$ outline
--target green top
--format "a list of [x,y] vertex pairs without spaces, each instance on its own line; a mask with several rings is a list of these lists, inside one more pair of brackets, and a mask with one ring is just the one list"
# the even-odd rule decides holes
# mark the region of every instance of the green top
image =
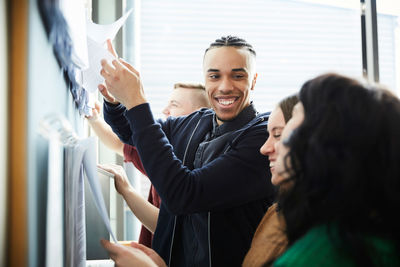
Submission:
[[[356,266],[354,260],[335,247],[331,237],[328,233],[328,227],[325,225],[315,227],[310,230],[290,247],[287,250],[281,257],[276,260],[273,266],[279,267],[282,266],[294,266],[298,267],[305,266],[309,267],[316,266],[325,266],[323,267],[338,266],[342,267],[351,266]],[[374,237],[367,237],[367,241],[381,254],[380,261],[384,264],[379,264],[379,266],[400,266],[400,257],[398,252],[397,254],[395,243],[390,240]],[[337,229],[333,229],[333,233],[337,232]]]

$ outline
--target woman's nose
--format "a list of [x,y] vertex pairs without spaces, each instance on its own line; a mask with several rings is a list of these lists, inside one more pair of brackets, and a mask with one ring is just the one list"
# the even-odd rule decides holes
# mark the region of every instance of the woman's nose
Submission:
[[260,152],[261,154],[266,156],[269,155],[275,151],[273,142],[272,141],[270,137],[266,140],[266,141],[262,146],[260,149]]

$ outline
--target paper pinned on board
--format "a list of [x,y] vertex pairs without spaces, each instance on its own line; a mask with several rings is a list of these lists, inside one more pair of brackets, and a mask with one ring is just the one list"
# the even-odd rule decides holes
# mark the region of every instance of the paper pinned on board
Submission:
[[60,7],[63,13],[65,19],[68,25],[68,30],[73,46],[71,53],[72,60],[76,66],[78,66],[81,70],[89,68],[88,52],[86,38],[87,34],[86,27],[82,27],[82,25],[85,25],[86,19],[84,1],[78,0],[60,0]]
[[82,77],[82,86],[90,92],[95,92],[100,84],[104,82],[104,78],[100,74],[101,66],[100,59],[105,59],[108,61],[112,61],[115,57],[106,49],[106,43],[107,39],[113,40],[119,30],[126,21],[128,17],[132,12],[131,8],[126,14],[112,24],[104,25],[96,24],[91,21],[87,21],[87,44],[88,50],[89,68],[83,70]]
[[63,173],[63,151],[62,144],[59,142],[58,135],[53,131],[48,133],[48,161],[47,200],[46,223],[46,267],[63,267],[63,262],[59,260],[63,258],[64,244],[64,238],[63,223],[64,215]]
[[107,39],[109,39],[113,40],[115,37],[117,33],[131,13],[132,13],[132,9],[131,9],[119,19],[113,23],[111,24],[104,25],[93,23],[92,21],[88,21],[87,24],[87,34],[91,39],[97,43],[101,44],[105,43]]
[[95,92],[100,84],[104,82],[104,78],[100,74],[101,68],[101,62],[100,64],[101,59],[106,59],[107,61],[111,61],[115,59],[115,58],[108,50],[104,48],[104,46],[96,42],[89,37],[88,36],[87,40],[89,55],[89,68],[82,71],[82,75],[83,87],[90,92]]
[[114,242],[117,243],[117,239],[112,231],[106,207],[98,179],[97,169],[95,147],[96,149],[94,138],[88,138],[86,139],[80,140],[80,145],[86,149],[83,155],[82,160],[83,165],[90,188],[93,195],[94,201],[97,208],[102,219]]

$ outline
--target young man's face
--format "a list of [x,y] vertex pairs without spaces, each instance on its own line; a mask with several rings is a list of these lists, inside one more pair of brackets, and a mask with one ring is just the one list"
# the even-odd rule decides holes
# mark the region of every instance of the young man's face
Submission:
[[205,77],[205,87],[211,106],[214,110],[217,116],[217,121],[219,125],[225,121],[229,121],[233,119],[246,107],[250,104],[249,92],[254,89],[257,75],[254,70],[255,66],[255,58],[245,49],[230,47],[211,48],[205,55],[203,65],[203,69]]
[[166,117],[173,116],[175,117],[180,116],[187,115],[195,111],[198,107],[194,105],[192,100],[197,97],[200,97],[196,94],[198,89],[180,88],[175,88],[172,92],[167,105],[162,112]]

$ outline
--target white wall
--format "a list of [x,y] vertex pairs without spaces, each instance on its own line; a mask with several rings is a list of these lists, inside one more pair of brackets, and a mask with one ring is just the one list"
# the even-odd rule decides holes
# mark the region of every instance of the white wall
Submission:
[[5,266],[5,255],[6,228],[7,186],[7,147],[7,107],[8,84],[7,66],[7,55],[7,38],[6,29],[7,25],[6,22],[7,18],[6,7],[6,1],[0,1],[0,58],[3,60],[0,60],[0,149],[0,219],[0,266]]

